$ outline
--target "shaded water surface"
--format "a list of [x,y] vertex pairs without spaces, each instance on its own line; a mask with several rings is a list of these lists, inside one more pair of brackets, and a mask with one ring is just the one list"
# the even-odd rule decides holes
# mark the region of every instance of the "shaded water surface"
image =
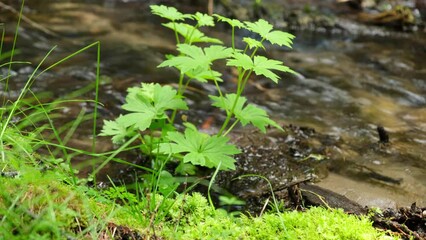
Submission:
[[[298,72],[297,76],[285,76],[278,86],[262,80],[248,88],[247,95],[255,103],[266,108],[272,117],[280,123],[309,126],[324,134],[331,135],[339,145],[330,150],[331,158],[328,169],[318,175],[324,178],[320,185],[345,195],[363,205],[393,206],[410,204],[415,201],[420,205],[426,205],[426,46],[426,36],[422,34],[395,34],[384,37],[342,36],[297,32],[294,49],[271,49],[266,52],[269,56],[281,60]],[[158,18],[150,16],[146,1],[106,1],[86,3],[41,1],[37,6],[31,6],[26,15],[57,34],[61,37],[48,35],[24,23],[19,40],[20,58],[37,63],[53,45],[59,45],[48,62],[53,62],[85,45],[100,40],[102,45],[102,76],[108,76],[111,82],[102,87],[101,100],[105,105],[102,113],[104,118],[112,118],[118,114],[127,88],[143,82],[154,82],[167,83],[175,80],[177,75],[173,70],[163,69],[159,71],[156,67],[173,48],[174,38],[170,31],[161,27]],[[34,86],[36,90],[53,91],[59,96],[73,89],[78,89],[94,80],[96,51],[87,51],[52,71]],[[353,170],[351,166],[362,166],[401,181],[397,184],[367,179]],[[388,131],[391,143],[386,147],[379,146],[376,128],[379,124]],[[189,95],[203,106],[209,105],[194,92]],[[198,86],[198,90],[209,92],[215,88]],[[18,74],[32,69],[16,69]],[[198,113],[205,114],[200,106]],[[222,31],[212,35],[224,35]],[[16,88],[23,84],[18,82]]]

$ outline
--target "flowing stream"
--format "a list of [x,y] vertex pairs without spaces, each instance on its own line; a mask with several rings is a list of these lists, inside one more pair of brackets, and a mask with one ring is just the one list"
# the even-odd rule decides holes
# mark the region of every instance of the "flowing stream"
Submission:
[[[248,99],[266,108],[272,117],[281,123],[312,127],[318,132],[332,136],[340,145],[331,151],[336,161],[330,163],[334,171],[324,173],[319,185],[342,194],[364,205],[373,205],[385,207],[405,206],[415,202],[419,205],[426,205],[426,60],[425,33],[396,33],[385,36],[332,35],[309,32],[293,32],[297,36],[293,49],[269,49],[266,55],[281,60],[300,74],[296,76],[284,76],[278,86],[261,80],[258,84],[253,84],[247,91]],[[100,98],[105,105],[101,110],[102,118],[112,118],[118,115],[126,92],[126,88],[144,82],[168,83],[177,78],[173,70],[155,68],[164,58],[164,54],[172,51],[174,46],[174,36],[169,30],[160,26],[159,19],[150,15],[147,1],[106,1],[41,1],[37,4],[31,3],[24,14],[36,22],[60,36],[55,36],[45,33],[26,22],[22,24],[17,47],[20,53],[14,58],[38,63],[52,46],[58,46],[45,63],[52,63],[85,45],[99,40],[101,44],[101,75],[110,82],[102,86]],[[93,82],[96,62],[96,50],[92,49],[79,55],[55,69],[34,84],[35,91],[50,91],[56,96],[60,96],[72,90],[76,90]],[[399,180],[399,185],[369,180],[351,173],[351,164],[368,168]],[[376,129],[379,125],[384,127],[390,136],[390,145],[378,150],[378,135]],[[17,75],[31,72],[33,68],[26,66],[15,69]],[[19,89],[25,82],[12,82],[12,89]],[[225,31],[210,33],[219,36],[227,36]],[[14,26],[12,21],[7,23],[7,28],[12,30]],[[206,86],[201,91],[212,91],[213,87]],[[203,99],[199,99],[202,105],[207,104]],[[69,116],[73,117],[71,106]],[[6,45],[11,43],[6,37]],[[197,97],[195,92],[192,101]]]

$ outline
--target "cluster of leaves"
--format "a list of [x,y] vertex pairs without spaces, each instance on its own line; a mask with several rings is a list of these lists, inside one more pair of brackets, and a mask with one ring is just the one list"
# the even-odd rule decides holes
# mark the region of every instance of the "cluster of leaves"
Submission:
[[[142,143],[141,149],[158,161],[162,161],[172,159],[180,161],[181,165],[177,168],[185,171],[192,168],[181,167],[184,165],[201,166],[223,170],[230,170],[235,169],[235,161],[232,155],[240,153],[237,147],[228,143],[229,139],[226,135],[239,123],[243,126],[250,124],[265,132],[268,125],[281,129],[279,125],[269,117],[265,110],[253,104],[247,103],[247,99],[242,96],[245,87],[249,78],[253,74],[267,78],[277,83],[280,77],[274,72],[294,72],[280,61],[255,54],[261,49],[265,49],[265,41],[280,46],[291,47],[294,36],[286,32],[274,30],[272,25],[266,21],[261,19],[255,22],[243,22],[218,15],[211,16],[198,12],[194,14],[183,14],[174,8],[161,5],[151,5],[152,13],[168,20],[163,26],[175,31],[177,55],[167,55],[166,60],[157,67],[172,67],[177,69],[180,73],[177,90],[171,87],[144,83],[139,87],[130,88],[123,109],[129,112],[112,121],[105,121],[101,136],[111,136],[114,143],[121,144],[129,140],[139,138]],[[193,124],[185,123],[185,128],[183,132],[178,131],[173,124],[178,111],[189,109],[183,97],[186,89],[191,81],[196,81],[206,84],[212,83],[216,86],[217,95],[209,96],[213,106],[223,110],[226,114],[226,119],[216,135],[210,135],[200,132]],[[223,93],[219,85],[223,81],[221,73],[212,69],[213,63],[218,60],[225,60],[226,66],[235,68],[238,72],[237,90],[233,93]],[[229,24],[232,29],[232,46],[228,47],[219,39],[207,36],[199,29],[215,26],[215,20]],[[242,39],[245,49],[237,49],[235,33],[236,28],[243,29],[256,34],[258,38],[246,37]],[[155,171],[162,172],[164,164],[157,164]],[[195,45],[202,42],[203,46]]]

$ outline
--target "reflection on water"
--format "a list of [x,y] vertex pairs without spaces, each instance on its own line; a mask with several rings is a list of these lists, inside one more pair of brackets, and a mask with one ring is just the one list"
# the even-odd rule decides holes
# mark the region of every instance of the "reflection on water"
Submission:
[[[357,163],[396,179],[403,179],[402,183],[396,186],[347,178],[333,173],[320,184],[344,194],[364,204],[387,206],[396,204],[407,205],[415,201],[421,205],[426,205],[426,94],[426,60],[425,35],[417,34],[380,38],[348,36],[331,37],[305,33],[296,33],[297,38],[293,51],[279,49],[269,50],[268,54],[277,59],[281,59],[300,74],[296,76],[286,76],[278,86],[248,89],[249,98],[268,109],[273,117],[279,121],[313,127],[319,132],[334,135],[344,144],[333,150],[333,159]],[[117,112],[126,88],[143,81],[168,82],[177,75],[171,70],[157,71],[156,66],[162,61],[164,53],[173,49],[173,37],[169,31],[160,27],[156,18],[150,17],[146,1],[103,1],[99,4],[82,4],[41,1],[39,5],[30,7],[36,11],[29,12],[28,16],[64,37],[47,36],[24,25],[18,46],[22,52],[19,58],[38,62],[50,46],[59,46],[50,62],[78,49],[85,44],[98,40],[102,41],[102,74],[112,78],[112,85],[104,86],[102,100],[113,112]],[[62,92],[86,85],[90,80],[95,65],[96,53],[88,51],[44,78],[44,82],[36,83],[37,89],[49,89],[53,85]],[[390,133],[391,146],[377,150],[378,138],[376,128],[380,124]]]

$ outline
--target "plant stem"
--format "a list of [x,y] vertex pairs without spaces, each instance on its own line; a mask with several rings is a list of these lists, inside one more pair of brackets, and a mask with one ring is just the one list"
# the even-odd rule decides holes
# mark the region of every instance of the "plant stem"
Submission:
[[220,169],[220,167],[222,163],[222,161],[220,161],[210,181],[208,187],[208,193],[207,191],[208,196],[208,200],[212,208],[214,208],[214,206],[213,202],[211,198],[210,190],[218,173]]
[[92,146],[92,152],[95,153],[96,149],[97,121],[98,109],[99,99],[99,95],[100,75],[100,57],[101,45],[100,41],[98,41],[97,48],[97,56],[96,75],[95,93],[94,114],[93,119]]
[[235,52],[235,28],[236,27],[232,26],[232,48]]
[[251,75],[253,71],[254,70],[250,70],[248,74],[247,73],[244,79],[242,84],[241,85],[240,91],[238,95],[239,97],[243,92],[244,90],[248,80]]
[[226,136],[231,130],[232,132],[232,130],[240,121],[237,119],[228,129],[223,135],[224,136]]
[[3,23],[0,23],[0,27],[2,30],[2,32],[0,42],[0,61],[1,59],[1,58],[3,46],[5,34],[5,28]]
[[[180,97],[182,97],[183,93],[183,82],[184,74],[181,72],[180,74],[178,88],[177,95]],[[177,113],[177,109],[174,109],[170,118],[170,119],[169,123],[173,124]]]
[[[218,136],[225,135],[236,125],[233,124],[224,135],[223,132],[226,128],[229,123],[230,119],[231,119],[234,112],[234,110],[238,101],[240,97],[243,92],[249,78],[249,77],[253,71],[253,69],[250,70],[248,74],[246,74],[247,70],[245,70],[241,72],[241,68],[238,68],[239,73],[237,87],[237,96],[230,111],[228,112],[227,113],[227,117],[224,122],[219,132],[218,131]],[[256,47],[250,56],[251,59],[253,59],[259,47]],[[248,50],[247,49],[248,45],[247,44],[244,53]],[[264,40],[264,37],[261,41],[261,44]]]
[[176,29],[176,24],[173,20],[173,28],[175,35],[176,40],[176,44],[179,44],[180,42],[177,30]]
[[[231,109],[228,113],[227,111],[227,117],[224,122],[221,128],[218,133],[219,136],[225,135],[231,130],[229,130],[224,134],[222,134],[224,130],[225,130],[231,119],[234,113],[235,108],[242,93],[244,89],[249,77],[251,74],[253,70],[250,70],[249,73],[245,75],[246,69],[241,74],[240,73],[238,79],[237,94],[236,92],[237,97],[236,97]],[[234,127],[232,126],[230,129],[231,129]]]
[[[25,1],[26,0],[23,0],[21,6],[20,12],[18,16],[18,20],[16,25],[14,39],[12,45],[9,62],[10,62],[8,69],[8,70],[5,83],[3,92],[5,93],[4,97],[3,98],[2,106],[4,106],[6,102],[6,97],[8,93],[8,85],[11,74],[10,74],[12,66],[13,58],[15,54],[16,42],[17,42],[18,34],[20,23],[22,17]],[[0,114],[0,117],[3,118],[3,110]],[[3,42],[3,37],[2,40]]]

